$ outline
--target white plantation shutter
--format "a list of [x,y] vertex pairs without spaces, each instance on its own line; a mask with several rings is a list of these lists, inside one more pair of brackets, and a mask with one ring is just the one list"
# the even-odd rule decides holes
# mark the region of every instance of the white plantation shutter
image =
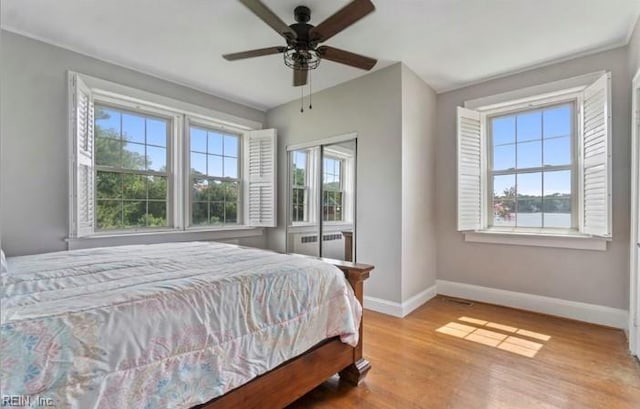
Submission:
[[482,228],[482,187],[481,172],[483,160],[482,155],[482,126],[480,112],[458,107],[457,116],[457,188],[458,192],[457,199],[458,231],[467,231],[478,230]]
[[248,225],[258,227],[276,227],[276,167],[277,137],[275,129],[267,129],[263,130],[246,132],[245,154],[246,162],[246,212]]
[[611,129],[611,115],[610,74],[606,73],[583,91],[582,113],[581,117],[582,125],[581,133],[582,161],[581,178],[583,197],[583,202],[580,228],[583,233],[599,236],[607,237],[611,236],[611,159],[610,139]]
[[74,185],[73,194],[73,226],[72,233],[77,237],[85,236],[94,232],[95,217],[94,172],[94,105],[91,91],[76,73],[71,77],[73,92],[72,125],[75,150],[73,156],[73,181]]

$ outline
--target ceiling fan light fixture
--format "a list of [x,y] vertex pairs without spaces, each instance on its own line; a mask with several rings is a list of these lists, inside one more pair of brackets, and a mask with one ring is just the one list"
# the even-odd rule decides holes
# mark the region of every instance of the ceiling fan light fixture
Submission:
[[301,50],[290,47],[283,54],[284,63],[288,67],[295,70],[305,70],[307,71],[315,69],[319,66],[321,60],[320,56],[316,50]]

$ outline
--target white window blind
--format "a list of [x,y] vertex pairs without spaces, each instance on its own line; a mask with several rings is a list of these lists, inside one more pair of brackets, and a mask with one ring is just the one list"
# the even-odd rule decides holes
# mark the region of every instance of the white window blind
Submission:
[[611,237],[611,152],[610,147],[611,117],[610,74],[608,73],[602,76],[594,83],[586,88],[583,92],[583,102],[581,119],[582,131],[581,145],[582,149],[582,173],[581,177],[583,196],[583,202],[581,218],[581,231],[595,236]]
[[72,178],[73,183],[71,208],[73,214],[71,219],[73,224],[72,233],[77,237],[85,236],[93,233],[95,221],[94,168],[94,106],[93,97],[90,89],[77,74],[72,74],[70,79],[72,90],[72,115],[71,122],[74,151],[73,155]]
[[247,180],[246,185],[246,212],[248,225],[258,227],[276,227],[276,167],[277,137],[275,128],[247,132],[245,140],[245,159]]
[[458,107],[457,116],[457,172],[458,176],[457,183],[458,195],[457,199],[458,221],[458,231],[470,231],[482,229],[482,179],[481,175],[483,162],[482,155],[482,123],[480,113],[466,108]]

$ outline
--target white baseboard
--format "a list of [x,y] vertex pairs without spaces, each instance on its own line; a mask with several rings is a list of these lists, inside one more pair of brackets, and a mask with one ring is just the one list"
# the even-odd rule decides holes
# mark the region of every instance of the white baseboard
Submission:
[[410,298],[402,304],[402,309],[403,317],[406,316],[427,302],[433,298],[437,295],[437,286],[436,284],[422,291],[414,296]]
[[401,304],[396,302],[390,301],[384,299],[368,296],[364,296],[363,308],[391,316],[402,318],[402,308]]
[[437,280],[437,293],[443,295],[499,305],[510,307],[587,322],[628,330],[628,311],[605,306],[572,301],[549,297],[491,288],[468,284],[443,280]]
[[374,311],[393,316],[402,318],[406,316],[416,309],[424,304],[431,299],[435,297],[437,293],[435,284],[412,297],[403,303],[400,303],[374,297],[366,296],[364,298],[364,308]]

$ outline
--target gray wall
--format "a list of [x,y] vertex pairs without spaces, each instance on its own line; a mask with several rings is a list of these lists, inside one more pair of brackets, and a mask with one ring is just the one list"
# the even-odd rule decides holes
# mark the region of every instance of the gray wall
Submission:
[[286,145],[321,140],[325,138],[354,132],[358,133],[357,188],[357,203],[356,216],[357,230],[356,249],[358,261],[375,265],[376,269],[366,284],[367,295],[397,302],[401,302],[401,239],[401,120],[401,65],[397,64],[313,95],[313,109],[300,113],[300,101],[293,101],[267,112],[267,126],[278,129],[279,180],[278,195],[280,204],[278,214],[279,228],[270,230],[267,238],[269,247],[278,251],[285,251],[285,205],[287,178],[287,166]]
[[402,300],[405,301],[436,284],[436,212],[434,195],[435,189],[436,151],[436,94],[427,84],[403,63],[402,68],[402,238]]
[[640,17],[637,21],[628,46],[629,60],[629,71],[631,78],[635,75],[637,71],[640,67]]
[[265,122],[265,113],[181,86],[18,35],[3,30],[1,37],[0,50],[2,90],[0,96],[2,106],[1,115],[2,154],[1,161],[1,207],[2,245],[8,255],[15,255],[54,251],[67,249],[64,239],[68,234],[67,78],[67,71],[72,70],[125,85],[259,122]]
[[[623,47],[498,79],[439,95],[437,105],[438,131],[436,192],[438,221],[437,268],[439,279],[466,283],[627,309],[629,293],[628,252],[630,198],[629,194],[630,172],[630,94],[627,47]],[[463,234],[456,231],[456,107],[463,105],[464,101],[588,73],[600,70],[612,71],[613,128],[613,241],[605,252],[473,243],[464,242]]]

